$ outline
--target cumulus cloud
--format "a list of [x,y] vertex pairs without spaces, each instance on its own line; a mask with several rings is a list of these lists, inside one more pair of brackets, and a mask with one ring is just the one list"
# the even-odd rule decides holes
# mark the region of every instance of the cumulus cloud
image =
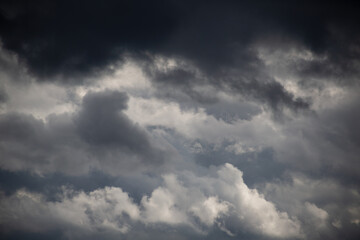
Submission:
[[231,235],[236,235],[239,228],[245,231],[266,236],[281,238],[297,237],[301,236],[300,226],[297,220],[289,217],[287,213],[278,211],[272,202],[267,201],[256,189],[249,189],[242,179],[242,172],[230,164],[226,164],[218,169],[213,176],[198,177],[184,172],[184,182],[178,179],[182,176],[164,175],[164,184],[153,191],[150,196],[144,196],[138,206],[122,189],[114,187],[108,187],[87,193],[82,192],[74,192],[65,188],[63,194],[54,202],[46,200],[42,195],[20,190],[10,196],[3,196],[1,202],[1,224],[9,229],[18,230],[43,231],[61,228],[67,231],[71,228],[77,228],[79,232],[87,230],[94,231],[117,231],[123,234],[136,229],[136,221],[156,229],[158,224],[178,226],[186,225],[192,228],[198,234],[206,234],[211,227],[215,226]]
[[[80,231],[117,231],[121,233],[126,233],[129,229],[129,221],[137,220],[139,217],[139,210],[128,195],[119,188],[112,188],[107,188],[96,190],[87,194],[83,192],[77,192],[75,193],[65,189],[64,195],[56,202],[49,202],[41,195],[28,192],[24,190],[17,191],[14,195],[3,199],[1,203],[1,210],[2,214],[1,221],[1,225],[6,226],[7,230],[28,230],[37,232],[46,231],[53,229],[67,229],[76,228]],[[17,222],[19,218],[22,222]]]

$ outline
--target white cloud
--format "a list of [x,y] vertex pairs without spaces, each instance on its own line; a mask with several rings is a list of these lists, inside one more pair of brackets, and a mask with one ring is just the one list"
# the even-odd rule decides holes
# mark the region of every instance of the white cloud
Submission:
[[214,176],[196,176],[188,172],[179,173],[179,175],[170,174],[164,176],[164,184],[153,191],[150,196],[143,196],[140,205],[135,204],[128,194],[115,187],[108,187],[96,190],[89,193],[65,191],[59,201],[53,202],[46,201],[42,195],[36,194],[21,190],[8,197],[3,196],[0,203],[1,211],[0,223],[10,229],[25,229],[35,231],[45,231],[49,229],[64,228],[74,228],[93,231],[112,231],[124,234],[136,227],[136,223],[143,223],[155,228],[158,223],[165,224],[175,227],[179,225],[189,226],[199,233],[203,233],[204,226],[208,229],[215,226],[231,235],[240,229],[266,236],[283,238],[300,236],[300,226],[296,219],[290,218],[287,213],[278,211],[273,204],[265,199],[263,195],[259,194],[256,189],[249,189],[243,180],[241,171],[230,164],[226,164],[218,169]]
[[228,213],[229,209],[230,203],[225,201],[221,202],[219,200],[217,196],[213,196],[208,198],[204,201],[194,205],[190,210],[191,211],[205,224],[209,226],[211,226],[216,220],[216,219],[219,215]]
[[300,236],[300,226],[298,222],[292,219],[284,212],[277,211],[274,204],[266,200],[263,195],[259,194],[256,189],[249,189],[243,180],[241,171],[240,171],[230,164],[226,164],[218,173],[220,181],[219,189],[223,198],[234,204],[237,214],[241,221],[255,232],[260,232],[265,235],[276,237],[287,237]]
[[86,230],[95,231],[100,230],[117,231],[123,233],[127,232],[130,226],[129,221],[139,219],[139,210],[127,193],[123,192],[120,188],[110,187],[96,190],[87,194],[83,192],[72,193],[66,190],[64,195],[60,201],[53,202],[49,202],[41,195],[20,190],[10,197],[2,197],[1,202],[1,212],[0,223],[5,225],[9,229],[18,229],[34,231],[46,231],[50,229],[59,229],[77,228],[81,230]]
[[187,220],[186,213],[182,212],[180,208],[176,207],[177,197],[178,194],[183,194],[186,190],[182,186],[177,183],[177,181],[173,175],[169,175],[164,177],[165,182],[168,187],[159,187],[153,191],[150,197],[142,197],[141,203],[144,207],[144,218],[145,222],[162,222],[166,223],[173,224],[185,223]]

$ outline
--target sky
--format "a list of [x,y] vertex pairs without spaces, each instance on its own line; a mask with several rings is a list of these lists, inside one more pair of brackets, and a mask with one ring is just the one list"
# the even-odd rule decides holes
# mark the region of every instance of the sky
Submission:
[[153,0],[87,1],[3,0],[0,4],[0,239],[170,239],[315,240],[360,239],[360,26],[359,3],[352,1],[260,1],[223,1]]

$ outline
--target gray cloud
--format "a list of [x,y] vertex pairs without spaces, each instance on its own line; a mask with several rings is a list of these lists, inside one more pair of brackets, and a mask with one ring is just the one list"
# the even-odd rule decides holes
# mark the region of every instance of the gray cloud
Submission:
[[19,113],[10,113],[2,114],[0,118],[1,143],[2,161],[2,168],[14,171],[19,170],[28,170],[38,173],[42,173],[59,171],[71,174],[86,173],[92,169],[98,169],[115,175],[121,173],[134,170],[143,170],[164,164],[166,160],[165,157],[170,157],[163,148],[156,146],[155,141],[150,142],[150,136],[143,130],[126,117],[121,111],[126,108],[127,97],[125,93],[105,91],[98,93],[90,93],[85,96],[79,112],[73,116],[70,114],[50,115],[46,122],[35,118],[33,116]]
[[3,86],[0,85],[0,104],[1,104],[7,101],[8,97],[8,96]]
[[360,113],[358,109],[359,95],[359,4],[353,1],[197,1],[77,1],[10,1],[0,2],[0,194],[0,238],[9,239],[169,239],[233,239],[232,235],[242,239],[358,239],[360,222],[359,185]]
[[[166,67],[166,59],[165,61],[165,67],[162,65],[158,67],[159,63],[152,65],[147,65],[145,71],[154,82],[155,87],[158,89],[158,96],[177,101],[183,104],[190,100],[192,104],[199,104],[203,106],[211,108],[211,105],[219,101],[215,91],[223,91],[233,95],[237,95],[242,96],[249,100],[258,102],[264,105],[280,117],[284,109],[289,109],[295,112],[302,110],[308,110],[311,104],[306,100],[300,97],[296,97],[285,89],[282,85],[261,69],[265,68],[259,60],[251,64],[248,68],[240,63],[238,65],[221,69],[217,73],[209,74],[201,69],[194,69],[180,61],[178,66],[174,66]],[[205,89],[210,87],[210,90]]]
[[93,152],[99,152],[104,146],[106,152],[108,148],[120,149],[120,151],[127,152],[138,157],[143,164],[156,165],[162,164],[165,160],[164,153],[153,147],[146,132],[134,123],[123,113],[121,111],[127,108],[126,104],[128,99],[127,95],[124,93],[106,91],[99,93],[88,93],[83,99],[82,108],[75,119],[75,123],[82,139],[97,149]]
[[347,188],[337,182],[336,180],[327,178],[313,179],[298,173],[292,173],[287,176],[292,180],[287,183],[272,182],[265,185],[264,191],[267,199],[277,202],[281,209],[290,213],[297,215],[303,226],[305,231],[310,239],[337,239],[345,237],[349,239],[356,239],[359,233],[358,225],[355,220],[359,218],[358,202],[359,200],[358,190]]
[[283,162],[291,163],[295,169],[302,169],[310,173],[320,176],[324,174],[335,177],[342,181],[352,184],[358,183],[359,169],[359,164],[357,160],[359,153],[359,130],[356,124],[359,118],[359,112],[357,107],[358,97],[354,96],[350,93],[347,99],[335,108],[327,109],[318,112],[316,116],[306,118],[302,118],[289,122],[284,129],[285,141],[278,141],[273,145],[278,153],[277,157]]

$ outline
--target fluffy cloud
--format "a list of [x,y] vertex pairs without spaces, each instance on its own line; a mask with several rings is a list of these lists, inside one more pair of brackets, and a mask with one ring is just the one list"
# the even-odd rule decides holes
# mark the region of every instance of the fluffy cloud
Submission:
[[[300,225],[296,219],[291,219],[287,213],[278,211],[272,203],[268,201],[254,189],[249,189],[242,179],[242,172],[230,164],[226,164],[218,169],[213,176],[198,177],[188,173],[181,173],[181,176],[169,175],[164,176],[164,184],[153,191],[150,196],[144,196],[138,206],[121,188],[108,187],[87,193],[81,192],[76,192],[66,189],[56,202],[46,200],[44,196],[20,190],[8,197],[3,196],[1,202],[1,224],[9,229],[37,231],[46,231],[60,228],[68,232],[70,228],[75,228],[80,232],[87,230],[94,231],[116,231],[124,234],[132,230],[136,231],[136,224],[142,223],[151,228],[157,228],[158,224],[172,225],[174,227],[184,225],[190,227],[199,234],[205,234],[213,225],[230,235],[236,235],[239,229],[266,236],[284,238],[301,236]],[[184,177],[184,182],[178,179]]]
[[80,232],[88,230],[93,231],[117,231],[121,233],[126,233],[129,229],[129,221],[137,220],[139,217],[139,209],[129,197],[127,193],[125,193],[119,188],[112,188],[107,188],[96,190],[87,194],[83,192],[78,192],[74,193],[69,190],[65,191],[63,196],[56,202],[49,202],[41,195],[32,193],[22,190],[17,191],[14,195],[3,199],[1,203],[1,209],[2,215],[1,220],[1,224],[9,230],[16,229],[34,231],[47,231],[53,229],[63,229],[68,230],[72,228],[77,228]]

